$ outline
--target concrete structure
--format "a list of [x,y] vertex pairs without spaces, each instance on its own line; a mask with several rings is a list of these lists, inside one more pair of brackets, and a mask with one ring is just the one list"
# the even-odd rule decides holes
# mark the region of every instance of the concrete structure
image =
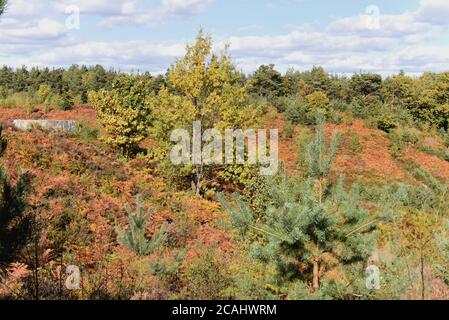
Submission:
[[75,133],[77,128],[77,121],[71,120],[13,120],[13,126],[19,130],[29,130],[35,128],[41,128],[45,129],[50,130],[62,131],[70,133]]

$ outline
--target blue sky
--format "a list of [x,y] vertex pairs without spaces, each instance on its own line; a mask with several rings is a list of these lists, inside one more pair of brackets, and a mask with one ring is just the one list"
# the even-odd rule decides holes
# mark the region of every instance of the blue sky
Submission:
[[[231,46],[231,54],[238,67],[246,72],[251,72],[261,64],[274,63],[281,72],[291,68],[302,70],[309,69],[314,65],[323,65],[329,72],[346,73],[368,71],[392,74],[403,70],[411,74],[419,74],[425,71],[441,71],[449,69],[449,1],[441,0],[203,0],[10,0],[9,10],[0,20],[0,63],[9,65],[66,66],[74,63],[99,64],[127,71],[140,69],[156,73],[162,73],[179,56],[183,54],[186,42],[192,42],[199,27],[212,34],[217,52],[228,42]],[[74,23],[79,9],[79,28]]]

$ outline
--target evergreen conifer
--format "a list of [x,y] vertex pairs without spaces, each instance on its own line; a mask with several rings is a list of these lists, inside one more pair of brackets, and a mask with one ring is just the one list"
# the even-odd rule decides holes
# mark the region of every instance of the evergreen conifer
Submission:
[[330,173],[338,148],[338,133],[333,136],[332,140],[328,145],[325,135],[323,122],[319,120],[315,138],[305,149],[305,158],[308,169],[307,177],[303,180],[291,179],[284,174],[268,183],[273,203],[266,211],[266,219],[256,222],[247,204],[236,194],[232,195],[237,206],[230,204],[222,194],[220,198],[225,208],[230,213],[234,226],[240,229],[244,235],[252,231],[264,236],[253,243],[253,254],[264,262],[275,262],[279,276],[278,282],[300,279],[311,283],[315,291],[320,288],[320,280],[327,272],[336,269],[339,265],[350,266],[366,261],[372,253],[375,243],[374,227],[377,220],[372,218],[369,212],[361,207],[359,189],[356,184],[348,191],[345,187],[344,178],[340,177],[336,183],[331,182]]
[[143,203],[140,196],[136,196],[137,207],[135,213],[128,204],[124,205],[129,217],[128,227],[124,230],[119,227],[115,228],[118,235],[118,242],[132,250],[139,256],[146,256],[151,254],[156,251],[166,238],[167,224],[165,224],[158,230],[154,234],[150,240],[146,237],[148,221],[155,210],[149,208],[145,215],[144,212]]
[[[31,233],[31,216],[26,214],[26,203],[25,198],[29,184],[29,176],[25,174],[20,174],[15,185],[12,185],[8,175],[0,163],[0,267],[7,265],[14,261],[19,251],[27,242]],[[2,135],[2,129],[0,126],[0,157],[2,157],[7,147],[7,140]]]

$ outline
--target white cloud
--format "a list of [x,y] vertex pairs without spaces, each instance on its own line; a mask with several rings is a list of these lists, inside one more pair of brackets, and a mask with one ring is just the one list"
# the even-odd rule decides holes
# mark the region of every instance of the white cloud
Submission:
[[[368,15],[363,15],[352,17],[347,17],[333,21],[328,27],[328,31],[339,33],[350,33],[363,35],[367,37],[377,36],[394,37],[401,37],[413,34],[421,33],[427,31],[429,26],[425,23],[416,21],[416,14],[405,13],[400,15],[381,15],[376,18]],[[377,18],[377,23],[372,21]]]
[[129,0],[125,1],[121,0],[59,0],[55,7],[62,13],[65,12],[66,8],[74,5],[80,8],[82,13],[108,16],[110,18],[114,18],[121,16],[130,17],[129,22],[132,22],[132,18],[135,16],[147,16],[155,14],[167,16],[168,15],[192,15],[200,13],[206,10],[216,0],[162,0],[159,6],[152,6],[149,1],[141,0]]
[[36,12],[43,12],[46,7],[44,3],[38,1],[20,0],[12,0],[8,5],[8,18],[22,18],[36,15]]
[[117,15],[127,13],[130,7],[134,7],[135,3],[132,1],[112,0],[61,0],[56,3],[56,8],[63,14],[69,6],[77,6],[80,10],[80,12],[86,14],[109,15]]
[[449,25],[449,1],[445,0],[421,0],[419,8],[416,13],[416,17],[417,21],[427,22],[436,25]]
[[108,17],[100,21],[99,25],[102,27],[111,28],[124,25],[145,25],[149,26],[158,24],[161,20],[162,15],[155,12],[151,12],[147,13],[125,14]]
[[[242,37],[233,37],[227,40],[230,44],[232,55],[244,71],[251,72],[261,64],[274,63],[278,69],[284,71],[291,67],[302,70],[309,69],[315,65],[321,65],[331,72],[346,73],[355,73],[361,70],[389,74],[397,73],[402,69],[412,74],[416,74],[426,71],[440,71],[447,70],[449,63],[449,48],[431,47],[418,44],[417,41],[429,36],[429,34],[407,35],[403,37],[374,36],[366,37],[355,34],[334,34],[327,32],[293,31],[287,34],[278,36]],[[223,46],[224,41],[218,46]]]
[[159,72],[165,68],[177,57],[182,55],[185,49],[183,44],[153,44],[142,41],[130,41],[126,42],[90,42],[66,46],[62,46],[50,51],[41,53],[27,60],[29,64],[34,65],[67,66],[74,63],[90,65],[97,64],[101,64],[107,67],[119,68],[125,71],[141,69]]
[[190,16],[199,14],[205,11],[211,5],[216,1],[214,0],[163,0],[159,6],[149,8],[141,3],[139,9],[136,1],[123,4],[121,11],[111,15],[100,22],[100,26],[112,28],[111,27],[125,24],[130,25],[155,25],[160,23],[168,18],[178,16]]
[[6,43],[18,43],[16,42],[26,43],[42,41],[47,41],[61,39],[66,35],[66,30],[65,26],[56,20],[44,18],[40,20],[35,21],[18,23],[14,20],[5,20],[0,23],[0,37],[2,40],[2,45]]
[[383,15],[379,7],[372,6],[379,11],[374,10],[368,14],[363,14],[358,16],[346,17],[333,21],[328,27],[329,32],[350,33],[362,34],[365,36],[372,36],[403,37],[411,35],[416,35],[422,33],[427,33],[431,30],[443,26],[449,27],[449,1],[445,0],[421,0],[417,10],[394,15]]
[[[216,50],[221,50],[227,42],[231,45],[230,51],[239,68],[249,73],[262,64],[274,63],[283,72],[289,67],[304,70],[316,65],[322,65],[331,72],[351,73],[363,70],[391,74],[403,69],[407,72],[415,74],[428,70],[439,71],[447,69],[449,65],[449,47],[443,44],[437,45],[435,39],[449,29],[449,0],[422,0],[417,10],[394,15],[379,15],[379,25],[374,29],[370,14],[335,19],[325,29],[305,25],[288,29],[284,34],[251,36],[233,36],[217,39]],[[64,66],[74,63],[83,64],[99,64],[127,71],[140,69],[159,73],[165,70],[175,59],[184,53],[186,43],[180,42],[160,43],[141,40],[137,41],[107,42],[102,40],[82,42],[82,33],[70,32],[63,24],[67,5],[78,5],[82,13],[100,20],[103,26],[116,27],[120,25],[158,25],[163,19],[189,16],[202,13],[213,4],[215,0],[161,0],[159,5],[150,7],[148,0],[64,0],[60,1],[12,0],[9,12],[0,22],[1,59],[17,64]],[[425,46],[426,41],[435,44]]]
[[11,0],[9,4],[6,15],[0,19],[0,40],[1,44],[0,57],[4,59],[12,58],[15,63],[23,56],[29,56],[44,50],[52,50],[52,48],[73,43],[73,39],[69,36],[68,31],[63,23],[64,21],[55,15],[54,6],[47,1],[15,0]]
[[197,14],[202,12],[206,10],[211,4],[215,2],[215,0],[162,0],[162,7],[169,13],[178,15],[189,14]]
[[[417,74],[427,70],[445,70],[449,64],[449,48],[443,50],[439,47],[414,46],[400,47],[392,39],[378,38],[372,38],[368,39],[353,35],[341,36],[334,36],[324,33],[316,32],[310,33],[294,31],[287,34],[278,36],[244,37],[232,37],[218,42],[215,49],[220,51],[226,42],[231,44],[230,52],[239,67],[246,72],[251,72],[262,64],[275,63],[280,70],[284,71],[291,67],[302,70],[309,69],[315,65],[321,65],[331,72],[346,73],[353,73],[361,70],[391,74],[403,69],[412,74]],[[175,59],[183,54],[185,49],[185,43],[151,43],[144,41],[129,41],[127,42],[91,42],[71,45],[61,46],[50,51],[46,51],[27,59],[26,63],[34,65],[66,66],[73,63],[84,64],[102,64],[108,67],[114,67],[126,71],[139,69],[159,73],[164,71]]]

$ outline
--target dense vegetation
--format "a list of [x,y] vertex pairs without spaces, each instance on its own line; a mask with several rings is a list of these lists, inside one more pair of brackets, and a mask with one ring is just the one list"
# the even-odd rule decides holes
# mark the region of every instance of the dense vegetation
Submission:
[[90,67],[74,65],[67,69],[31,68],[29,71],[26,67],[15,69],[4,66],[0,70],[0,107],[26,107],[32,109],[35,104],[42,104],[48,107],[53,107],[61,109],[68,109],[73,105],[87,103],[87,99],[89,91],[97,91],[103,88],[110,88],[112,81],[117,73],[113,71],[107,71],[101,66]]
[[[410,77],[403,73],[385,78],[376,74],[364,73],[347,76],[329,74],[320,66],[304,72],[291,70],[281,75],[273,65],[262,66],[251,75],[245,75],[236,68],[228,54],[213,55],[211,38],[201,33],[164,76],[106,70],[101,67],[73,66],[67,69],[0,68],[0,110],[6,134],[0,136],[0,153],[6,169],[0,168],[0,298],[67,299],[374,299],[447,298],[449,294],[449,216],[449,73],[426,73],[419,77]],[[282,135],[280,143],[284,166],[276,176],[265,178],[251,165],[174,165],[167,158],[171,146],[170,133],[175,128],[192,129],[192,123],[199,120],[208,129],[279,127]],[[51,116],[56,113],[81,120],[76,135],[41,131],[19,132],[11,128],[10,120],[17,114],[32,118]],[[66,290],[63,269],[69,265],[79,266],[83,276],[80,290]],[[367,289],[365,270],[371,264],[381,270],[381,290]],[[81,111],[94,116],[84,119],[76,114]],[[18,166],[30,172],[17,174]]]
[[[326,112],[332,121],[336,119],[335,111],[348,112],[356,117],[361,117],[370,121],[382,130],[388,131],[402,125],[425,125],[447,131],[448,127],[449,105],[448,85],[449,79],[449,72],[441,73],[425,73],[417,79],[401,73],[384,79],[378,74],[356,74],[351,77],[327,74],[321,67],[315,67],[311,71],[301,72],[290,70],[283,76],[271,65],[260,67],[254,74],[247,76],[235,70],[229,75],[234,83],[242,87],[253,99],[265,101],[275,106],[279,112],[285,112],[290,122],[309,124],[314,123],[314,111],[319,108]],[[103,91],[110,92],[114,86],[123,92],[116,92],[123,95],[130,90],[130,86],[137,85],[141,86],[138,92],[147,97],[152,93],[155,97],[163,87],[166,91],[160,94],[180,93],[184,90],[195,90],[173,78],[182,76],[182,66],[178,65],[177,69],[169,70],[166,77],[161,76],[153,77],[148,73],[127,75],[111,70],[107,71],[100,66],[91,67],[74,65],[66,70],[62,69],[34,68],[29,69],[25,67],[14,69],[4,66],[0,70],[0,106],[4,108],[13,107],[27,107],[32,109],[35,105],[44,105],[50,108],[68,109],[75,105],[85,104],[89,102],[89,94]],[[225,65],[224,61],[218,62],[211,61],[221,67]],[[207,58],[209,52],[204,52],[203,59]],[[181,64],[189,64],[188,59]],[[188,78],[195,75],[184,75]]]

